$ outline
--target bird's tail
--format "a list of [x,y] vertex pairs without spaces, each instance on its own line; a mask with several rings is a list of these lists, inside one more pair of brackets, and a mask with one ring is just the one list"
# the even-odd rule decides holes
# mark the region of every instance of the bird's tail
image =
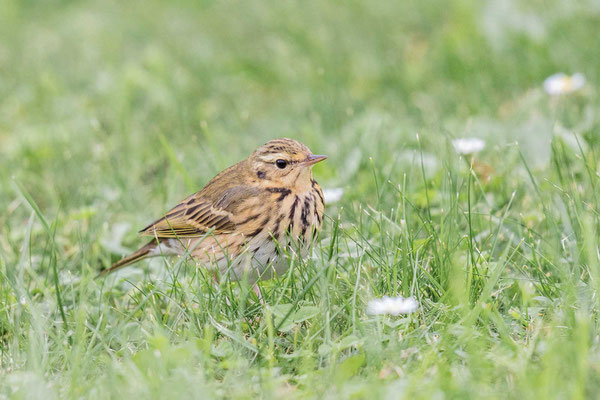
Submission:
[[110,267],[101,271],[96,278],[107,275],[121,268],[136,262],[149,256],[152,250],[157,247],[157,240],[154,238],[148,243],[144,246],[130,255],[125,257],[120,260],[116,262]]

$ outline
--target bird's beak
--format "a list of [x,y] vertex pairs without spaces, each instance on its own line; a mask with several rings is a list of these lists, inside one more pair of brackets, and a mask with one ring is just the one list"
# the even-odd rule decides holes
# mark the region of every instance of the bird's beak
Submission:
[[308,166],[313,165],[328,158],[326,155],[314,155],[312,154],[307,157],[307,159],[302,163]]

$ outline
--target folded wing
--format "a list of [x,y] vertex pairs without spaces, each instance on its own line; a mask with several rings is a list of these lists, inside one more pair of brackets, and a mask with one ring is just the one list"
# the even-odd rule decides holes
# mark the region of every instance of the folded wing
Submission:
[[[257,189],[243,186],[235,186],[223,192],[221,196],[207,196],[200,192],[190,196],[168,212],[164,216],[140,231],[142,235],[152,236],[160,238],[191,237],[201,236],[210,231],[215,235],[235,232],[236,225],[233,221],[236,210],[245,200],[257,194]],[[216,197],[216,201],[211,201],[211,197]]]

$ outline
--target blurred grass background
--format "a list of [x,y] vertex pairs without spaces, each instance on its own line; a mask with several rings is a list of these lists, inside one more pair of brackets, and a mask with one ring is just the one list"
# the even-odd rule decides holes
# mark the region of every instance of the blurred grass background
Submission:
[[[145,396],[150,397],[437,397],[596,397],[600,385],[597,318],[598,156],[600,55],[597,34],[600,16],[599,1],[379,1],[375,2],[57,1],[0,0],[0,361],[2,395],[16,398]],[[97,270],[139,244],[135,231],[269,139],[285,136],[301,140],[317,153],[329,154],[328,162],[315,168],[315,176],[324,188],[344,187],[343,201],[327,208],[330,218],[315,256],[298,276],[264,283],[268,308],[244,298],[244,287],[227,287],[234,304],[197,276],[172,277],[159,261],[153,269],[134,267],[105,283],[92,280]],[[416,317],[383,320],[364,315],[364,302],[373,297],[398,294],[417,296],[423,307]],[[541,89],[544,78],[559,71],[584,73],[588,83],[580,92],[564,97],[550,97]],[[473,168],[452,150],[452,138],[479,137],[488,143]],[[299,308],[295,331],[277,333],[272,320],[290,303]],[[56,296],[62,296],[65,324]],[[314,277],[318,284],[302,293]]]

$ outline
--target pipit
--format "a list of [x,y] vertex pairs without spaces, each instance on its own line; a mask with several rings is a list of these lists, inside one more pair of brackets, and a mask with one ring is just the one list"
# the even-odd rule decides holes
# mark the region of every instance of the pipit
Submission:
[[235,281],[245,277],[251,282],[283,273],[287,268],[286,249],[305,256],[323,221],[324,200],[321,188],[312,176],[312,166],[328,157],[321,155],[313,155],[307,146],[295,140],[284,138],[270,141],[255,151],[246,159],[226,169],[213,178],[203,189],[185,199],[159,219],[142,230],[140,234],[153,237],[145,246],[101,272],[103,275],[148,257],[163,255],[189,255],[202,267],[217,269]]

